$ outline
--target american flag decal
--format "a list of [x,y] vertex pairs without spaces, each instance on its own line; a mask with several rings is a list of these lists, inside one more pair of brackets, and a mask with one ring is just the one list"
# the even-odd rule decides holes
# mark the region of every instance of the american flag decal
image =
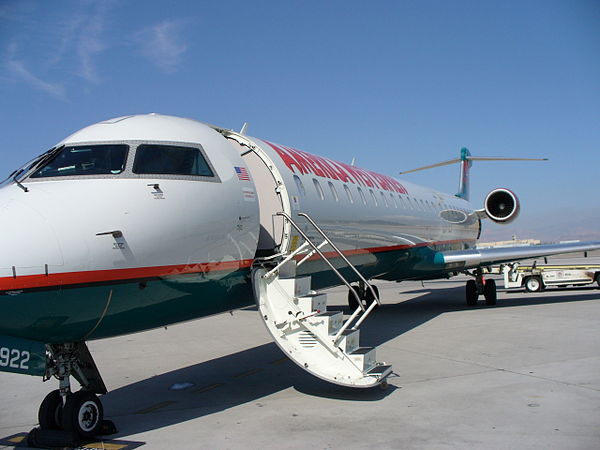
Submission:
[[246,181],[250,181],[250,178],[246,168],[242,167],[235,166],[235,171],[239,180]]

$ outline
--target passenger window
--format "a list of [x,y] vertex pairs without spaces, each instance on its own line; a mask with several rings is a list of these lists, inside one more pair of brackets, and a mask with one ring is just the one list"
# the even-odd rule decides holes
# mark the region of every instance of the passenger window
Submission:
[[304,197],[306,196],[306,191],[301,180],[297,175],[293,175],[293,178],[297,187],[299,194]]
[[373,200],[373,201],[376,207],[377,205],[378,207],[378,203],[375,195],[372,189],[369,189],[369,191]]
[[55,155],[41,168],[32,174],[30,178],[73,176],[86,175],[113,175],[120,174],[124,169],[129,146],[120,144],[118,145],[102,145],[68,146],[64,147]]
[[318,195],[321,199],[322,200],[324,200],[324,194],[321,186],[317,179],[314,179],[313,177],[313,182]]
[[348,199],[350,203],[353,203],[353,198],[351,192],[349,188],[345,183],[344,185],[344,189],[347,195]]
[[357,187],[357,191],[358,191],[364,205],[368,204],[367,203],[365,196],[361,188],[359,187]]
[[198,148],[151,144],[144,144],[138,146],[133,167],[133,172],[137,174],[189,175],[211,177],[215,176]]
[[339,200],[337,192],[335,188],[335,187],[332,182],[328,182],[329,187],[332,193],[332,195],[335,201],[338,202],[339,202]]
[[406,209],[407,208],[405,202],[404,198],[400,195],[398,195],[399,201],[400,201],[400,205],[402,209]]
[[383,202],[383,204],[387,207],[389,207],[387,200],[383,192],[380,191],[380,194],[382,198]]

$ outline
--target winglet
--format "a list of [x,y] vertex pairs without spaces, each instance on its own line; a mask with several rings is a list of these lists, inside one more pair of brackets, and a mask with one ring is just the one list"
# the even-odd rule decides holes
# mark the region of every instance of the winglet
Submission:
[[246,135],[247,131],[249,127],[249,123],[247,122],[245,122],[242,127],[239,133],[239,134],[244,135]]

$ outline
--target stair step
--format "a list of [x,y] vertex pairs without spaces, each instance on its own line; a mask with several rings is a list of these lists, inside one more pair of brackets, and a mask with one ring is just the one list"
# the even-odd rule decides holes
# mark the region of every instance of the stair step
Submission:
[[288,261],[282,265],[279,269],[279,278],[282,279],[292,279],[296,277],[297,269],[297,263],[294,259],[290,259],[292,260]]
[[291,360],[308,372],[323,379],[340,385],[365,388],[380,385],[392,371],[391,366],[376,362],[374,348],[359,346],[359,330],[349,329],[340,334],[338,341],[334,343],[333,339],[344,325],[344,314],[340,311],[327,311],[327,295],[311,291],[311,278],[307,276],[296,278],[296,262],[286,264],[271,276],[265,278],[264,275],[270,270],[266,267],[256,267],[252,274],[254,292],[262,320],[277,344]]
[[343,313],[339,311],[327,311],[307,318],[306,321],[310,324],[315,327],[319,327],[323,331],[322,335],[334,335],[342,327],[343,319]]
[[382,379],[388,376],[392,371],[392,366],[388,364],[379,364],[374,367],[369,370],[368,369],[367,375],[372,376],[376,376]]
[[311,276],[306,277],[290,278],[283,279],[279,279],[278,282],[283,288],[284,290],[294,297],[299,297],[306,296],[311,294]]
[[376,362],[375,355],[376,357],[376,349],[373,347],[360,347],[348,354],[348,355],[353,362],[364,372],[368,371],[375,366]]
[[316,293],[313,295],[307,295],[296,298],[294,301],[298,306],[305,316],[313,312],[318,311],[321,313],[327,311],[327,295],[322,293]]
[[352,330],[346,329],[342,334],[339,341],[338,346],[340,348],[346,353],[349,354],[355,350],[359,348],[359,338],[360,330]]

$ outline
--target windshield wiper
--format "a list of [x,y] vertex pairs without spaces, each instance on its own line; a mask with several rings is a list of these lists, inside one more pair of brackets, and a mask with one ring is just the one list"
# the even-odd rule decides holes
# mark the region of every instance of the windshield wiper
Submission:
[[24,170],[25,169],[21,169],[17,171],[12,178],[12,179],[24,192],[28,192],[30,190],[22,184],[17,178]]
[[10,179],[16,183],[25,192],[29,192],[29,189],[23,185],[17,177],[25,173],[26,174],[32,170],[38,168],[50,158],[56,154],[60,150],[65,146],[63,145],[52,148],[32,160],[31,160],[24,164],[19,168],[13,171],[10,175],[0,182],[0,185]]
[[58,152],[64,148],[64,145],[52,148],[34,160],[26,170],[26,172],[40,168],[42,164],[46,162]]

